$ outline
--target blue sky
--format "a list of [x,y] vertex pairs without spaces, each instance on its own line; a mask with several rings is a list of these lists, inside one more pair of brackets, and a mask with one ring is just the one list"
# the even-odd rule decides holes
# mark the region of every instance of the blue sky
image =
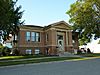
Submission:
[[25,10],[23,15],[22,20],[25,20],[25,24],[28,25],[34,25],[45,26],[52,23],[64,20],[65,21],[68,23],[69,17],[66,13],[65,15],[66,11],[70,10],[69,9],[71,4],[75,2],[77,0],[18,0],[17,5],[21,5],[22,7],[21,11],[22,10]]

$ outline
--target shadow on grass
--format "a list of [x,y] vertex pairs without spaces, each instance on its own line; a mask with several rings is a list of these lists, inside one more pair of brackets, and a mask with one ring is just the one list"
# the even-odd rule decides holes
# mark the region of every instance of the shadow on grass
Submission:
[[0,62],[0,66],[4,66],[13,65],[23,64],[36,63],[45,62],[58,61],[67,60],[76,59],[80,59],[80,57],[56,57],[54,58],[49,58],[37,59],[28,60],[18,61],[12,61],[4,62]]

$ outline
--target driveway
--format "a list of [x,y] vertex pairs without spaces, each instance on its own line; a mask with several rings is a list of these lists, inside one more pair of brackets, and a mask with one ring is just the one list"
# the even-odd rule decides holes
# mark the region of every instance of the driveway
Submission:
[[86,60],[78,61],[68,61],[60,62],[46,63],[36,64],[24,65],[18,66],[4,67],[0,67],[0,75],[100,75],[100,60],[99,58],[97,59]]

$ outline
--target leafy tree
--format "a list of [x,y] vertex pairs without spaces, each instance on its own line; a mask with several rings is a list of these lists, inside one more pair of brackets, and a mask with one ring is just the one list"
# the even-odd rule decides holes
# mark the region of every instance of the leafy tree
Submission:
[[18,25],[24,24],[23,23],[21,20],[23,12],[24,11],[20,11],[21,7],[22,6],[17,7],[16,4],[18,0],[0,0],[0,30],[4,31],[3,32],[4,40],[8,39],[9,38],[9,34],[13,34],[14,35],[18,33],[19,29]]
[[100,39],[98,43],[99,45],[100,43]]
[[0,57],[2,52],[3,49],[3,46],[0,42]]
[[79,38],[80,44],[83,44],[91,41],[91,39],[94,35],[94,39],[96,39],[100,37],[100,0],[77,0],[76,2],[72,4],[70,9],[71,10],[67,11],[67,13],[70,17],[71,19],[69,21],[73,26],[73,30],[75,33],[75,31],[79,32]]

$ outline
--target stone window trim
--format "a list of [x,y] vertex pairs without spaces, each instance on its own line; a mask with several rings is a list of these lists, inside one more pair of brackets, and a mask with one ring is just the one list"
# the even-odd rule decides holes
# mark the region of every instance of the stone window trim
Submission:
[[31,42],[29,41],[34,42],[40,42],[40,32],[31,32],[27,31],[26,34],[26,41]]

